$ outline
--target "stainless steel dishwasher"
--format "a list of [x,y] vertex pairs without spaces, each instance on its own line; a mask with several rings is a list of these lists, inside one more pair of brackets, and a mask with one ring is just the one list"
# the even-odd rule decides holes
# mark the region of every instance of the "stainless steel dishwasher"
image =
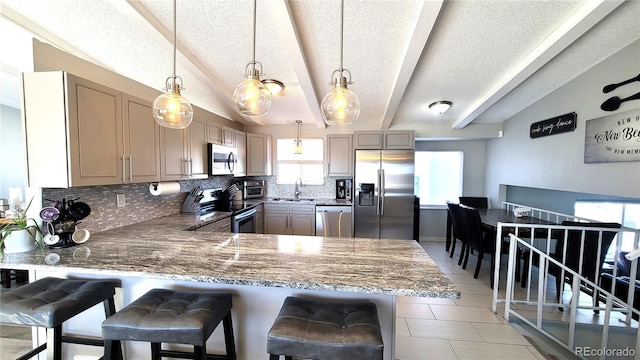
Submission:
[[352,206],[336,205],[327,205],[325,206],[316,206],[316,236],[333,237],[342,237],[349,238],[353,237],[352,224]]

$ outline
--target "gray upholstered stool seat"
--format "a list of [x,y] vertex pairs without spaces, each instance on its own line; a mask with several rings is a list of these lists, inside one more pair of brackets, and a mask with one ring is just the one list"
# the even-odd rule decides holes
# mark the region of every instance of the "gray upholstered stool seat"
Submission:
[[288,357],[321,360],[356,359],[382,359],[384,347],[378,318],[376,304],[369,302],[359,303],[319,301],[294,297],[287,297],[273,325],[268,334],[267,349],[271,359],[276,359],[281,355]]
[[103,302],[105,307],[106,318],[115,312],[113,297],[115,293],[115,283],[108,281],[84,280],[73,280],[54,278],[44,278],[0,294],[0,323],[44,327],[48,328],[47,333],[47,343],[33,350],[19,359],[26,359],[47,348],[48,352],[48,358],[61,359],[61,341],[90,345],[103,345],[102,341],[75,338],[62,336],[62,323],[88,309]]
[[[234,339],[231,318],[232,294],[221,292],[188,292],[154,288],[114,315],[103,322],[102,327],[104,339],[119,340],[143,341],[152,343],[152,359],[158,359],[163,356],[194,358],[184,352],[161,350],[161,343],[189,344],[194,346],[195,359],[217,358],[236,359]],[[220,322],[223,322],[226,348],[226,356],[206,355],[206,341]],[[110,359],[108,348],[105,352],[105,359]]]

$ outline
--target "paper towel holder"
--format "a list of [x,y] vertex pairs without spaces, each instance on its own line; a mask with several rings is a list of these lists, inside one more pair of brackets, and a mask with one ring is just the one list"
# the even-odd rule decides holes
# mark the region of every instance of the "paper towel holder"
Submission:
[[157,182],[153,182],[149,185],[152,186],[153,186],[153,190],[156,191],[158,190],[158,187],[159,183]]

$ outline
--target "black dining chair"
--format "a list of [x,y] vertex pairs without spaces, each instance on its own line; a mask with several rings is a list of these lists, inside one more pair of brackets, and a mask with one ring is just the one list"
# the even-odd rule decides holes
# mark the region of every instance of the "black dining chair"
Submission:
[[[492,289],[494,285],[495,259],[495,250],[496,236],[495,232],[487,231],[483,226],[482,221],[477,208],[460,205],[463,220],[466,239],[464,250],[464,255],[463,268],[465,268],[468,261],[470,251],[475,249],[478,253],[477,258],[477,262],[474,274],[474,278],[478,277],[482,262],[485,253],[491,253],[491,259],[490,259],[491,273],[490,283]],[[516,257],[515,281],[519,281],[520,267],[519,265],[520,251],[518,250]],[[501,255],[508,255],[509,251],[509,243],[503,240],[501,248]]]
[[[600,274],[607,252],[617,233],[616,231],[603,231],[600,241],[600,231],[584,230],[584,246],[581,245],[582,230],[567,230],[567,241],[565,261],[565,266],[593,282],[599,284]],[[574,277],[568,272],[564,272],[564,279],[561,278],[562,268],[549,262],[548,273],[555,277],[557,302],[560,303],[563,280],[570,284]],[[556,239],[555,251],[548,255],[559,262],[563,263],[563,255],[565,231],[552,231],[552,237]],[[594,223],[563,221],[561,225],[569,227],[590,227],[620,229],[621,223]],[[523,252],[524,263],[521,286],[525,287],[530,266],[535,266],[540,260],[535,252],[532,257],[532,264],[529,264],[529,251]],[[592,292],[594,307],[597,303],[598,291],[589,287],[588,291]],[[581,248],[583,248],[582,261],[582,267],[580,268]],[[600,253],[598,258],[598,245],[601,241]]]
[[460,259],[459,257],[458,266],[462,263],[465,246],[466,238],[465,231],[464,222],[462,218],[462,211],[459,204],[447,201],[448,211],[448,215],[451,220],[452,228],[450,252],[450,258],[452,258],[455,252],[456,240],[459,240],[462,244],[461,249]]
[[486,197],[476,197],[464,196],[460,196],[459,199],[460,204],[478,209],[488,209],[489,207],[489,199]]

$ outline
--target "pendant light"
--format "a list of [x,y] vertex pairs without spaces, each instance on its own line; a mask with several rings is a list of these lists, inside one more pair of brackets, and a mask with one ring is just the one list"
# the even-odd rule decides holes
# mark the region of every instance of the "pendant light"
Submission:
[[[244,115],[254,117],[260,117],[266,115],[270,109],[271,101],[271,94],[267,87],[260,80],[260,75],[262,75],[262,64],[255,61],[256,25],[256,0],[254,0],[253,13],[253,58],[251,62],[246,65],[246,79],[236,87],[233,95],[234,101],[239,112]],[[259,65],[260,69],[258,70],[256,65]]]
[[297,137],[295,141],[294,139],[294,154],[302,154],[302,144],[300,128],[302,121],[300,120],[294,120],[297,125]]
[[193,111],[192,107],[186,99],[180,95],[180,90],[182,87],[182,79],[176,75],[176,49],[177,45],[176,38],[176,0],[173,0],[173,75],[167,78],[165,88],[165,93],[157,97],[153,103],[153,114],[155,121],[161,126],[176,129],[183,129],[189,126],[193,118]]
[[[347,84],[352,84],[350,71],[343,67],[343,62],[344,4],[344,0],[341,0],[340,44],[340,67],[333,72],[331,85],[335,85],[333,89],[325,95],[321,103],[321,111],[324,122],[328,125],[350,125],[354,124],[358,117],[360,112],[360,104],[357,95],[347,88]],[[346,72],[349,77],[348,79],[344,76]]]

